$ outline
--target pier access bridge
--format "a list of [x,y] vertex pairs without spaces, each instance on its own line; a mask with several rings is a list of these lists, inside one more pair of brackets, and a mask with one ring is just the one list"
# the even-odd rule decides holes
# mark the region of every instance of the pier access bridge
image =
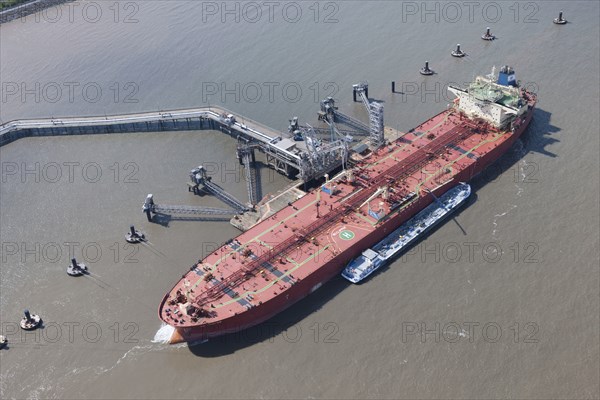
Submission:
[[[251,147],[265,154],[267,164],[281,173],[307,181],[320,177],[342,163],[347,155],[346,147],[340,143],[317,146],[313,145],[307,146],[305,141],[293,140],[289,133],[283,133],[245,117],[236,116],[229,110],[219,107],[203,107],[197,108],[115,115],[16,120],[0,125],[0,146],[4,145],[24,137],[100,134],[194,130],[219,130],[252,145]],[[325,164],[322,160],[329,160]]]

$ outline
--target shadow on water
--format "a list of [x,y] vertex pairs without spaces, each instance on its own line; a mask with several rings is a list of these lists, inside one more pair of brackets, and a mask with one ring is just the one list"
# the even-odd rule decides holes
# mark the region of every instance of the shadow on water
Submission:
[[561,131],[561,129],[551,124],[551,113],[540,109],[535,109],[533,118],[529,126],[521,138],[523,142],[524,150],[539,153],[554,158],[558,156],[554,153],[550,152],[546,150],[546,147],[559,141],[559,140],[551,136]]
[[[458,227],[464,236],[468,235],[466,231],[458,221],[455,216],[452,216],[451,218],[452,220]],[[475,194],[474,196],[476,196]]]
[[[202,357],[218,357],[230,354],[254,344],[267,341],[273,342],[275,337],[286,331],[315,312],[351,284],[339,275],[325,284],[313,293],[267,321],[263,323],[236,333],[221,336],[200,344],[190,345],[189,349],[194,355]],[[292,329],[290,337],[297,335],[300,330]]]
[[[195,355],[202,357],[217,357],[233,353],[248,346],[265,341],[272,341],[277,336],[295,325],[313,313],[351,284],[339,275],[321,288],[284,311],[266,322],[240,332],[219,337],[197,345],[190,345],[189,349]],[[469,199],[452,217],[461,232],[466,235],[466,231],[458,220],[464,210],[477,201],[476,190],[499,176],[518,162],[529,152],[535,152],[552,157],[557,157],[557,155],[546,150],[545,147],[559,141],[549,135],[559,132],[560,128],[550,125],[551,113],[536,108],[531,124],[521,137],[523,148],[519,149],[515,146],[497,160],[492,166],[488,167],[489,173],[482,173],[471,181],[472,193]],[[436,227],[409,247],[404,253],[436,231],[440,227]],[[390,268],[391,261],[377,271],[366,281]],[[448,220],[442,224],[448,224]],[[393,259],[397,260],[401,255]]]
[[[529,153],[538,153],[553,158],[559,157],[555,154],[545,149],[560,140],[550,136],[561,131],[561,129],[551,124],[551,113],[537,108],[534,111],[534,115],[530,124],[520,138],[522,145],[521,149],[518,146],[518,142],[497,160],[476,177],[471,180],[470,184],[473,191],[477,191],[488,183],[494,181],[520,161]],[[523,172],[526,172],[524,168]]]
[[196,216],[192,217],[188,216],[174,216],[167,214],[157,213],[152,216],[152,222],[164,227],[168,227],[171,221],[184,221],[207,222],[229,222],[231,218],[229,217],[208,217]]
[[440,224],[421,236],[416,241],[409,245],[406,249],[390,259],[381,267],[364,280],[358,283],[359,286],[367,283],[376,276],[388,270],[392,265],[394,263],[400,259],[414,248],[433,234],[442,226],[446,224],[450,224],[449,220],[451,219],[454,221],[463,235],[467,235],[467,233],[458,220],[463,211],[476,202],[478,198],[477,194],[472,193],[465,203],[446,220],[440,222]]
[[197,190],[193,191],[194,194],[200,197],[209,196],[212,194],[209,191],[203,187],[199,187]]
[[[217,357],[233,353],[247,346],[267,341],[272,342],[274,338],[291,328],[312,314],[350,285],[350,283],[338,275],[321,288],[284,311],[263,323],[239,332],[215,338],[203,343],[190,345],[189,349],[195,355],[203,357]],[[468,201],[453,217],[458,218],[463,209],[477,201],[477,194],[472,194]],[[391,263],[403,254],[399,254],[365,281],[366,282],[374,276],[388,269]],[[408,251],[439,228],[439,226],[417,241],[405,251]],[[290,336],[295,336],[298,331],[294,330]],[[464,232],[457,220],[456,222]]]
[[263,197],[262,178],[261,174],[262,174],[263,169],[270,169],[267,165],[260,161],[255,161],[253,167],[255,169],[256,185],[256,201],[259,202],[261,201]]

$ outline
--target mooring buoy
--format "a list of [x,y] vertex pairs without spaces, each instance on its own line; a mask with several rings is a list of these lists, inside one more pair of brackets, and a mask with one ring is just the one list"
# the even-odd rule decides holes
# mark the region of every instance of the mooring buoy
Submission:
[[492,34],[491,34],[489,26],[488,28],[487,26],[486,31],[481,37],[483,40],[487,40],[490,41],[495,39],[496,37]]
[[125,238],[127,242],[132,243],[137,243],[141,242],[145,240],[145,235],[139,231],[135,229],[134,225],[130,226],[130,231],[126,234]]
[[20,324],[21,328],[25,330],[32,330],[38,328],[41,324],[42,321],[39,315],[34,314],[30,314],[29,310],[25,309],[27,310],[24,310],[24,316],[21,321]]
[[425,65],[422,69],[421,67],[420,73],[423,75],[433,75],[434,73],[434,71],[429,68],[429,62],[427,61],[426,60]]
[[72,263],[67,266],[67,274],[70,276],[79,276],[83,275],[87,273],[87,268],[86,264],[82,263],[77,263],[76,259],[72,258],[71,262]]
[[457,46],[455,50],[451,52],[451,55],[454,57],[463,57],[467,54],[461,50],[460,45],[461,44],[457,44]]
[[553,21],[554,24],[557,24],[562,25],[567,23],[567,20],[565,19],[563,19],[563,11],[560,11],[559,14],[558,18],[555,18]]

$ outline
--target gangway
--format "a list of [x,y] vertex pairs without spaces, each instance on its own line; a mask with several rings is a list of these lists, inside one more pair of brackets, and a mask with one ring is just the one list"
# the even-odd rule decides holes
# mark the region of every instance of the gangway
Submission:
[[241,214],[241,210],[216,208],[210,207],[198,207],[182,205],[172,205],[158,204],[154,203],[153,194],[148,194],[141,210],[146,213],[148,221],[152,222],[152,214],[179,214],[212,215],[236,215]]
[[353,90],[354,100],[356,103],[356,95],[359,95],[360,98],[368,113],[370,109],[370,103],[368,99],[368,83],[364,82],[361,82],[361,83],[353,85]]
[[369,114],[369,133],[371,145],[377,148],[381,147],[385,142],[384,133],[384,122],[383,105],[377,102],[370,102],[368,98],[368,83],[364,82],[353,85],[353,97],[355,102],[358,94]]
[[369,133],[370,129],[368,125],[357,119],[350,116],[339,111],[337,106],[335,106],[335,101],[332,97],[328,97],[320,102],[321,112],[319,117],[325,121],[341,122],[351,127],[360,132]]
[[[335,131],[340,134],[341,138],[350,138],[354,139],[354,136],[364,136],[366,132],[362,131],[343,129],[341,129],[337,126],[335,126]],[[315,132],[320,135],[330,135],[331,131],[331,127],[325,128],[313,127]],[[328,126],[331,126],[331,122],[325,121]]]
[[345,140],[323,141],[318,138],[313,128],[309,124],[306,128],[301,128],[300,131],[306,144],[306,157],[303,158],[303,169],[312,171],[315,176],[321,176],[339,166],[344,166],[348,157],[348,144]]
[[320,119],[328,125],[328,128],[311,127],[307,125],[301,125],[298,121],[298,117],[294,116],[290,121],[290,124],[288,128],[288,133],[296,140],[304,140],[302,133],[309,129],[321,137],[329,136],[329,140],[333,142],[339,138],[346,141],[351,142],[354,140],[354,136],[364,136],[365,132],[361,131],[344,129],[340,129],[335,124],[334,118],[327,118],[321,117]]
[[258,182],[259,178],[257,169],[255,167],[255,158],[254,145],[238,140],[237,157],[244,166],[246,184],[248,195],[248,201],[253,207],[258,203],[259,191]]
[[229,288],[235,287],[262,268],[274,259],[282,257],[300,242],[312,237],[338,221],[343,216],[359,209],[361,205],[376,193],[382,186],[406,179],[416,171],[420,169],[434,158],[436,154],[441,154],[450,146],[460,140],[466,139],[472,132],[462,125],[452,129],[434,141],[427,144],[396,164],[390,167],[370,181],[368,186],[360,189],[341,206],[328,213],[305,227],[296,231],[294,235],[282,241],[244,266],[194,298],[194,304],[201,307],[207,304]]
[[206,170],[202,165],[190,171],[190,178],[193,184],[192,189],[197,193],[201,184],[208,192],[209,192],[235,209],[241,212],[248,211],[249,209],[246,205],[241,202],[232,195],[227,192],[219,186],[212,182],[210,177],[208,177]]
[[[307,182],[322,175],[324,171],[312,169],[314,163],[306,162],[314,154],[308,154],[303,143],[295,143],[302,141],[302,133],[296,132],[291,136],[271,128],[245,117],[237,116],[222,107],[209,106],[189,109],[164,110],[127,114],[19,120],[10,121],[0,125],[0,147],[19,139],[27,137],[102,134],[140,132],[219,130],[233,137],[241,137],[258,146],[255,149],[265,154],[266,163],[277,171],[291,177],[297,177]],[[359,131],[361,136],[369,134],[369,126],[356,119],[337,111],[333,98],[329,98],[321,105],[322,109],[328,109],[327,116],[332,121],[344,122],[349,125],[351,130]],[[353,133],[337,130],[347,137]],[[331,167],[338,168],[335,162]]]
[[[302,146],[284,148],[279,143],[283,138],[282,133],[278,130],[270,128],[246,117],[235,116],[232,112],[220,107],[210,106],[190,109],[182,109],[167,111],[157,111],[129,114],[55,118],[10,121],[0,125],[0,147],[15,140],[26,137],[99,134],[141,132],[208,130],[219,130],[235,137],[241,136],[259,144],[258,150],[266,155],[266,162],[278,171],[290,176],[298,175],[307,181],[313,178],[308,171],[303,171],[300,165],[303,152]],[[241,118],[242,122],[237,120]]]

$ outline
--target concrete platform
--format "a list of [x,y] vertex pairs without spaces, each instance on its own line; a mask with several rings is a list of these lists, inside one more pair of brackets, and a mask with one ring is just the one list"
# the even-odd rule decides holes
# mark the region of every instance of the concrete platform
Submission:
[[307,193],[298,188],[304,183],[302,180],[297,180],[282,190],[274,194],[268,194],[256,207],[256,211],[250,211],[246,212],[242,215],[235,215],[230,221],[231,224],[242,231],[246,231],[261,221],[269,217],[284,208],[288,206],[288,204],[301,198]]
[[386,126],[385,128],[384,126],[384,138],[388,141],[392,142],[405,135],[406,133],[398,130],[394,128]]

